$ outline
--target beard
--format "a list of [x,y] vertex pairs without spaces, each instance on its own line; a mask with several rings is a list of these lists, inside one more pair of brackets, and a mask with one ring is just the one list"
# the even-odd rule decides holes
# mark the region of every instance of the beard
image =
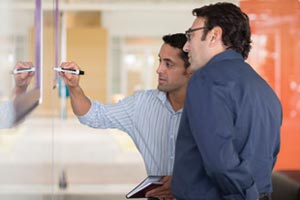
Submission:
[[157,88],[159,91],[168,92],[166,86],[160,85],[158,85]]

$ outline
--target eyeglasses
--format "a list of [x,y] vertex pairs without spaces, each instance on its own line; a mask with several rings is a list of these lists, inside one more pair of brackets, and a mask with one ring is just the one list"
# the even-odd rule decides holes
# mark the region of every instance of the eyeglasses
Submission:
[[193,29],[191,28],[186,31],[185,30],[185,35],[188,41],[190,41],[191,37],[190,36],[191,33],[199,30],[206,29],[206,27],[197,27],[199,28],[195,28]]

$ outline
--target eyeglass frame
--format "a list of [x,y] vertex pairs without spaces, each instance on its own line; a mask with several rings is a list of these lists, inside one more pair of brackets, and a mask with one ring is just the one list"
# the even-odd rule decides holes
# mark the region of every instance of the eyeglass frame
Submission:
[[185,35],[187,39],[187,41],[190,41],[190,35],[189,34],[196,31],[204,29],[207,29],[207,27],[203,26],[204,27],[192,28],[194,29],[190,28],[186,31],[185,30]]

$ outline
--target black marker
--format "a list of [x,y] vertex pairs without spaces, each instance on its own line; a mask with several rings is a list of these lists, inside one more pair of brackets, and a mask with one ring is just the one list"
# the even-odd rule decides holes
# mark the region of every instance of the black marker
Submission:
[[84,71],[76,69],[69,69],[57,67],[54,67],[54,70],[58,72],[63,72],[75,74],[80,75],[84,75]]

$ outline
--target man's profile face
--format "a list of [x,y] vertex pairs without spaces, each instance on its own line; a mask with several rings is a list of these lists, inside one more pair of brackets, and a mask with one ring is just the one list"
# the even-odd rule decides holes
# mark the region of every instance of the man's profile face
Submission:
[[188,40],[184,46],[184,51],[188,53],[190,65],[190,67],[189,67],[192,72],[197,70],[202,67],[207,63],[209,59],[208,60],[207,52],[209,51],[208,44],[209,41],[204,37],[203,37],[205,25],[205,19],[200,17],[197,17],[194,21],[188,32]]
[[163,44],[161,47],[159,54],[159,60],[160,62],[158,67],[156,71],[158,75],[158,89],[165,92],[171,92],[179,90],[186,86],[188,81],[189,77],[188,73],[186,73],[186,69],[184,66],[184,61],[180,58],[179,53],[180,55],[181,50],[173,47],[168,44]]

